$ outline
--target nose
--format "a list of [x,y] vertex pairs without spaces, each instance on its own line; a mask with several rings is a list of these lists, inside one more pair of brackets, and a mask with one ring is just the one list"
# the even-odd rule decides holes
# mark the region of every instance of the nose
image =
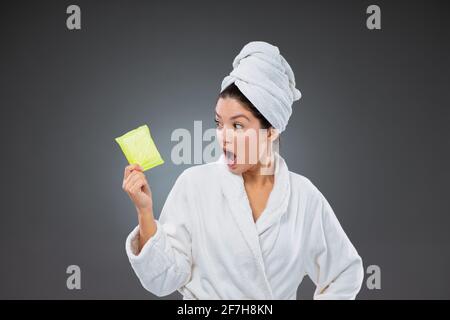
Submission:
[[231,129],[222,128],[221,130],[217,130],[217,137],[221,146],[228,149],[233,145],[234,139],[234,131]]
[[234,138],[234,130],[228,128],[224,128],[222,133],[223,137],[223,142],[224,146],[233,144]]

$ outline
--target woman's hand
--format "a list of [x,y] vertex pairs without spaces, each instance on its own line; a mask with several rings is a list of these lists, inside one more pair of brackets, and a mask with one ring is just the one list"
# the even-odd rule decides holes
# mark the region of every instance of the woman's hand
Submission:
[[128,195],[134,204],[139,214],[144,213],[152,213],[153,206],[151,190],[144,173],[142,167],[136,164],[125,166],[123,182],[122,188]]
[[157,231],[157,226],[153,214],[153,206],[151,190],[144,173],[142,167],[136,164],[125,166],[123,183],[122,188],[127,193],[134,204],[137,210],[140,229],[139,230],[139,240],[138,253],[140,252],[145,244]]

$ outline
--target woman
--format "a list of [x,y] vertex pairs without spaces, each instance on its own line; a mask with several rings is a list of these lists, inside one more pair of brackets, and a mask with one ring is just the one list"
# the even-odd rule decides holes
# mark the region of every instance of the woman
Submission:
[[363,280],[362,260],[342,229],[330,205],[318,189],[304,176],[291,172],[277,150],[279,135],[285,128],[291,113],[292,103],[302,96],[296,87],[294,75],[288,63],[281,55],[277,47],[265,42],[256,41],[246,44],[233,62],[233,71],[223,79],[221,91],[215,108],[218,140],[224,151],[218,161],[188,168],[177,179],[164,205],[158,221],[154,217],[151,190],[142,169],[137,164],[125,167],[123,187],[137,208],[139,224],[126,239],[126,251],[132,266],[145,289],[158,296],[165,296],[177,290],[187,299],[296,299],[297,288],[306,274],[317,284],[313,299],[354,299],[359,291]]

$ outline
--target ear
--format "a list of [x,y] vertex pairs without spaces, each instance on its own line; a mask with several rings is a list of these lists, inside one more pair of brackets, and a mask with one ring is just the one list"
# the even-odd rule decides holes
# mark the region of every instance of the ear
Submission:
[[268,136],[270,141],[272,142],[277,141],[275,140],[279,137],[280,133],[279,130],[273,127],[270,127],[269,129]]

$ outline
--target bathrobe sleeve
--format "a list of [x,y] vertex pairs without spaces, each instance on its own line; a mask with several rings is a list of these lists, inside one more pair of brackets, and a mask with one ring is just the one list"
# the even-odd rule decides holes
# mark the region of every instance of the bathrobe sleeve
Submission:
[[158,296],[165,296],[170,294],[177,290],[189,281],[191,274],[191,230],[189,222],[189,212],[190,208],[186,194],[187,191],[186,180],[183,172],[177,179],[164,204],[160,217],[156,221],[157,227],[157,231],[146,243],[143,247],[140,253],[138,253],[139,233],[139,225],[130,233],[126,240],[126,252],[129,260],[134,271],[145,289]]
[[305,264],[306,273],[307,273],[316,286],[313,299],[317,300],[324,299],[355,299],[355,298],[361,287],[364,275],[362,262],[361,258],[343,230],[330,205],[323,195],[317,189],[316,195],[310,203],[309,209],[312,214],[310,228],[310,233],[307,258]]

